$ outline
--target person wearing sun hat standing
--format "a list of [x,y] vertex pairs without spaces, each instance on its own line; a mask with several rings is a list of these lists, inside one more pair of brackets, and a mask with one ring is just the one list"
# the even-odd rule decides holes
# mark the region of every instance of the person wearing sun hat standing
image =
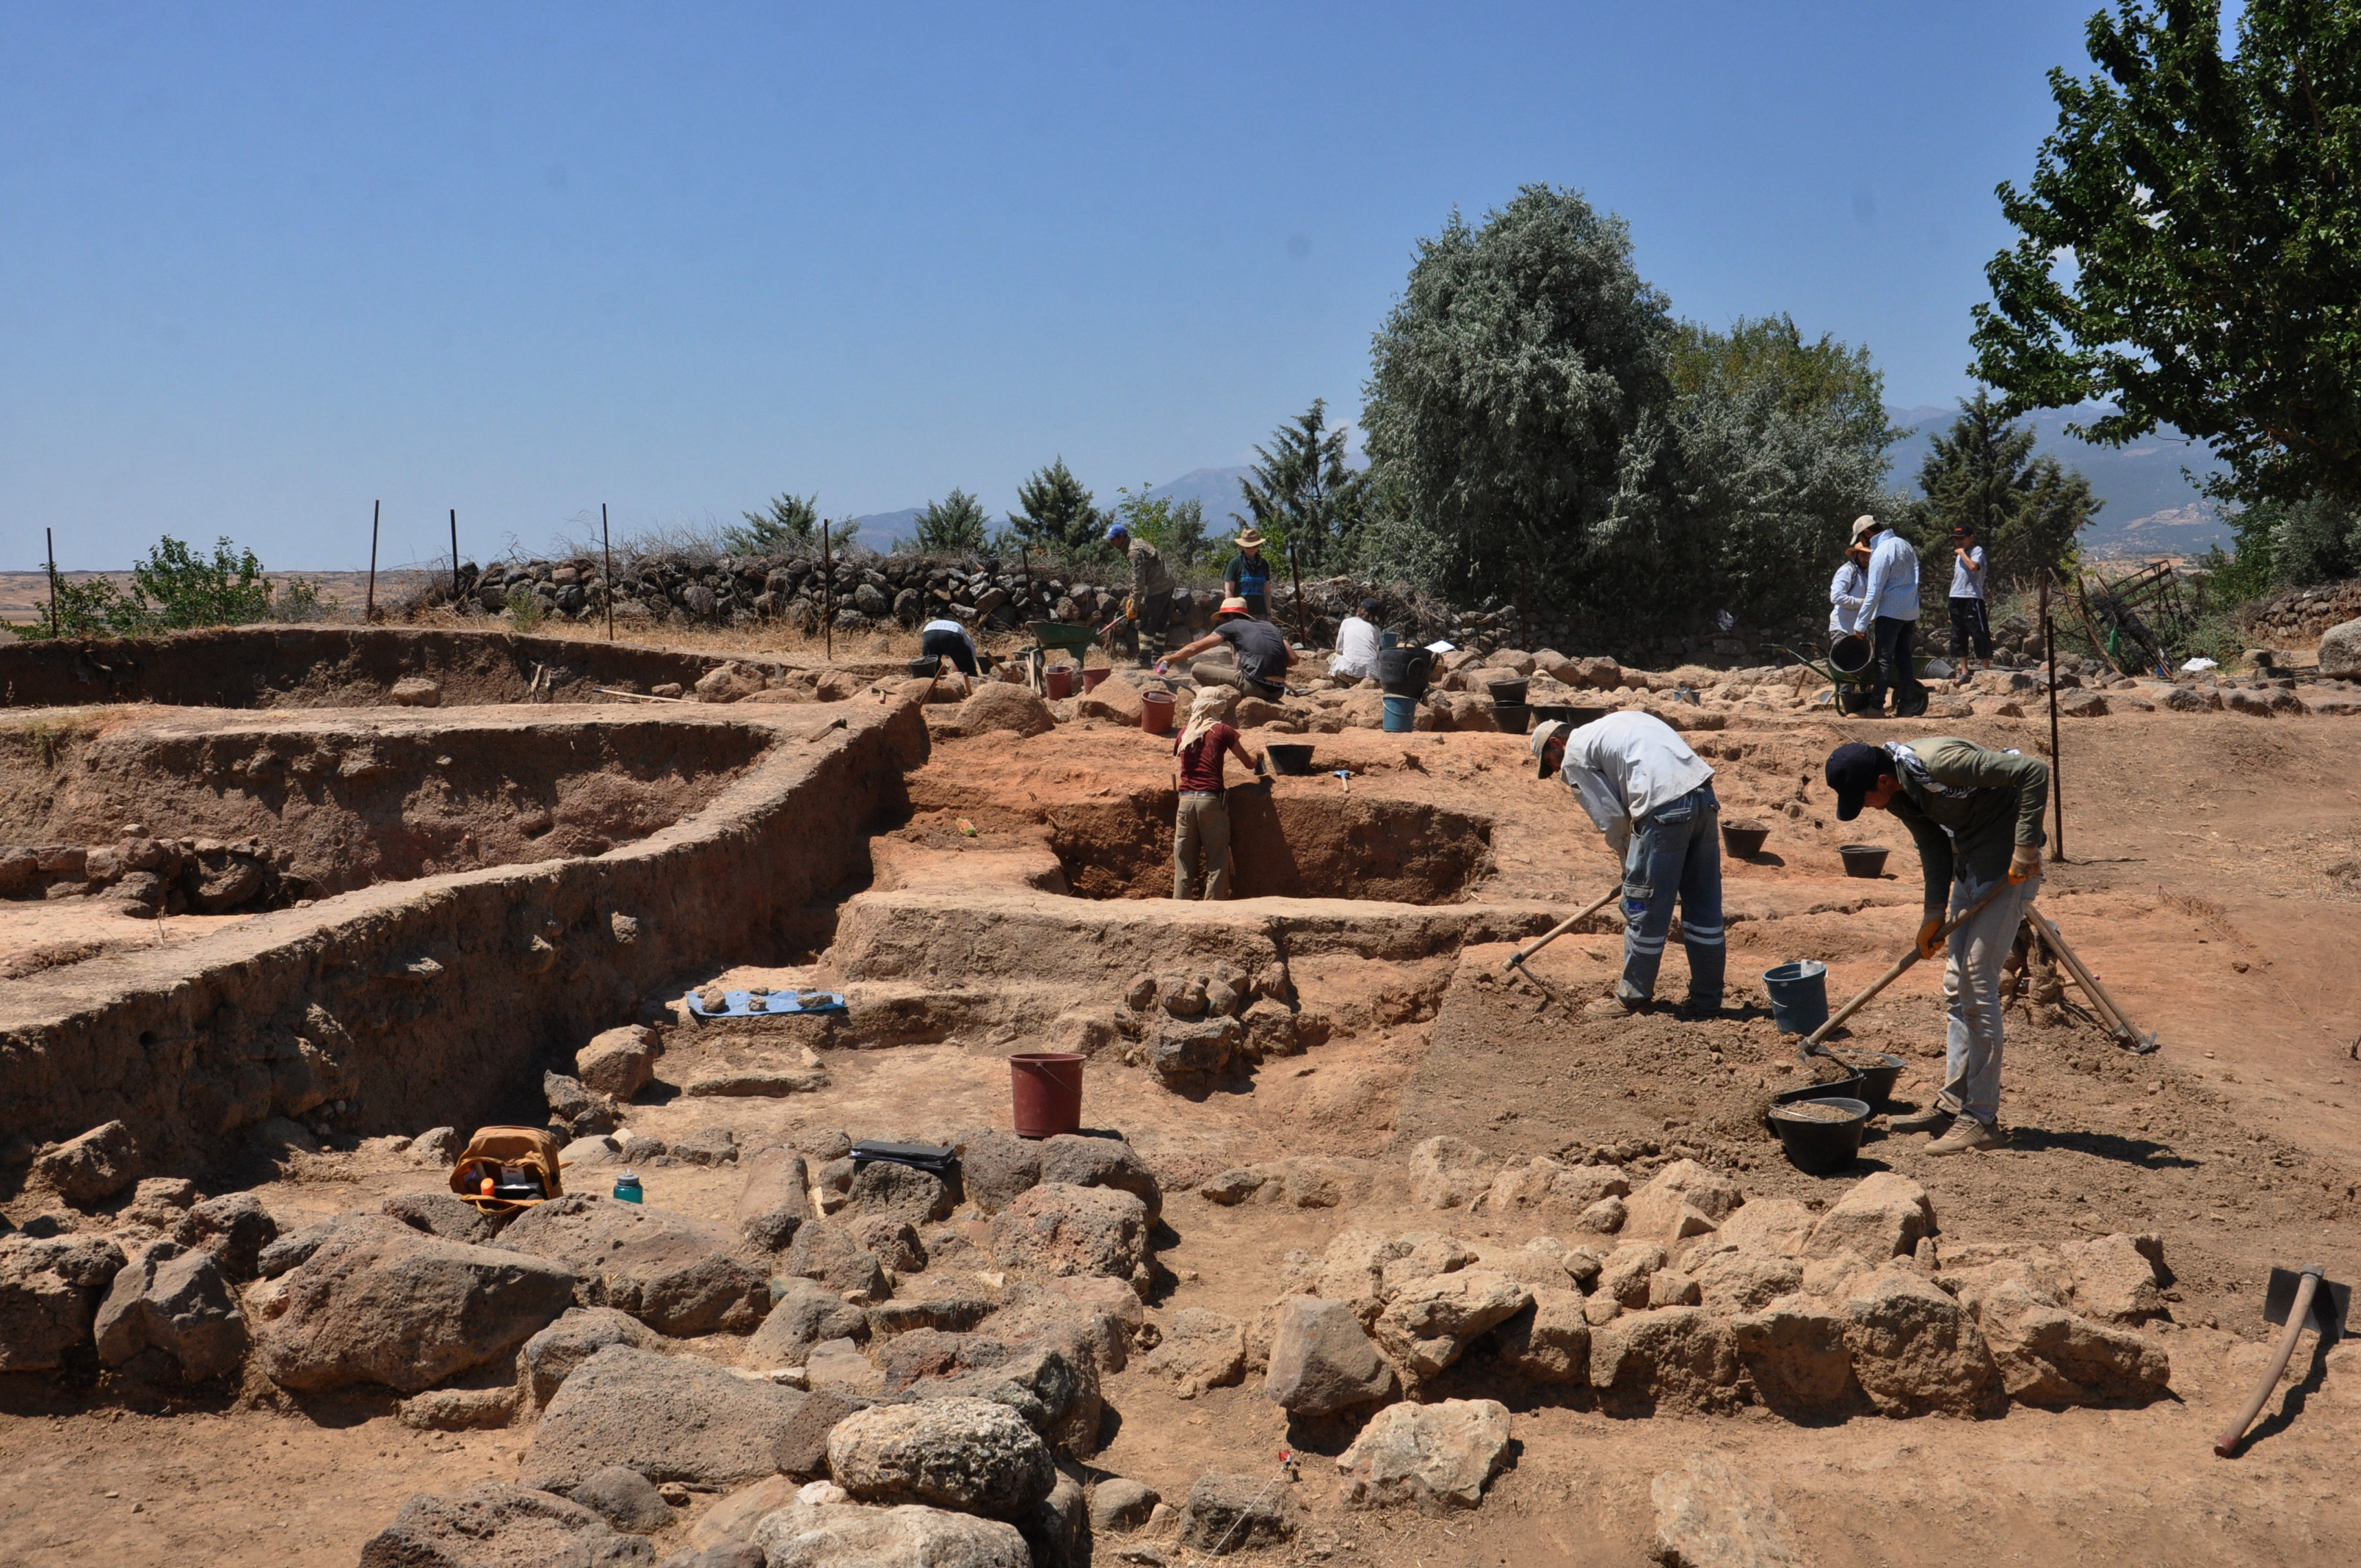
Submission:
[[2039,888],[2049,773],[2044,762],[1951,737],[1932,737],[1904,743],[1840,745],[1828,758],[1825,779],[1837,797],[1837,819],[1850,822],[1866,807],[1883,808],[1901,821],[1917,847],[1924,878],[1924,901],[1917,939],[1921,959],[1932,959],[1943,921],[1976,910],[1949,938],[1945,978],[1948,1018],[1946,1078],[1942,1089],[1926,1111],[1891,1122],[1894,1132],[1941,1132],[1925,1152],[1945,1156],[2006,1146],[1998,1121],[2004,1041],[2001,976],[2024,914]]
[[1224,597],[1244,599],[1247,613],[1258,620],[1268,620],[1268,588],[1271,565],[1263,555],[1264,537],[1250,525],[1236,535],[1237,554],[1233,556],[1224,570]]

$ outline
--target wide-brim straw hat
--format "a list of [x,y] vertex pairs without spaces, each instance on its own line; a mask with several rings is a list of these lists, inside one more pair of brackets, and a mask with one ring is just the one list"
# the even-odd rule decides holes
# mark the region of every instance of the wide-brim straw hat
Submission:
[[1240,549],[1260,549],[1266,542],[1263,536],[1254,529],[1249,527],[1243,530],[1236,535],[1235,543]]
[[1215,620],[1226,616],[1247,617],[1251,615],[1251,611],[1245,598],[1239,596],[1231,596],[1224,598],[1214,613]]

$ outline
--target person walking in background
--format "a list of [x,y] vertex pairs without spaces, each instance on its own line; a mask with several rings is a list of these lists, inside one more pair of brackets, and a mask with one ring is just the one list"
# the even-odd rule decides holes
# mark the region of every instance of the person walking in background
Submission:
[[1230,827],[1224,778],[1225,752],[1261,775],[1264,763],[1244,751],[1237,730],[1223,718],[1229,697],[1225,692],[1210,688],[1198,693],[1186,725],[1172,748],[1178,763],[1175,838],[1174,899],[1188,900],[1196,896],[1196,864],[1201,852],[1204,862],[1203,887],[1206,900],[1223,900],[1231,897]]
[[1251,525],[1240,532],[1235,540],[1237,550],[1224,569],[1224,597],[1245,599],[1248,614],[1257,620],[1268,620],[1268,585],[1271,568],[1262,554],[1265,540]]
[[1969,662],[1971,655],[1988,665],[1993,658],[1985,587],[1985,555],[1971,527],[1962,524],[1950,531],[1955,555],[1949,598],[1951,630],[1950,651],[1962,682],[1973,672]]
[[1939,1157],[2006,1146],[1998,1121],[2004,1042],[2002,972],[2024,916],[2039,887],[2049,773],[2043,761],[1949,737],[1933,737],[1905,743],[1840,745],[1828,758],[1825,779],[1836,796],[1838,821],[1851,822],[1865,808],[1885,808],[1909,830],[1920,857],[1924,885],[1922,920],[1916,938],[1921,959],[1931,959],[1946,916],[1958,918],[1998,888],[1998,892],[1949,936],[1944,983],[1948,1014],[1946,1081],[1931,1104],[1916,1114],[1892,1118],[1893,1132],[1938,1132],[1925,1152]]
[[1864,711],[1873,716],[1882,710],[1887,691],[1893,691],[1894,717],[1914,717],[1925,713],[1928,696],[1916,675],[1913,645],[1919,609],[1917,554],[1908,541],[1871,516],[1856,520],[1856,531],[1868,524],[1864,537],[1871,541],[1862,615],[1867,620],[1876,663],[1875,672],[1863,699]]
[[1625,710],[1579,728],[1554,719],[1535,729],[1530,744],[1543,779],[1559,773],[1623,862],[1624,965],[1614,993],[1587,1005],[1591,1015],[1617,1017],[1645,1011],[1653,999],[1677,897],[1689,970],[1689,991],[1677,1014],[1691,1019],[1714,1016],[1722,1003],[1726,964],[1717,800],[1710,783],[1714,773],[1664,721],[1643,712]]
[[1379,601],[1372,597],[1360,600],[1357,614],[1345,618],[1339,624],[1336,640],[1336,655],[1329,668],[1330,678],[1344,681],[1378,677],[1378,655],[1383,641],[1374,620],[1379,610]]
[[1175,584],[1158,550],[1145,540],[1134,538],[1126,525],[1118,521],[1109,529],[1108,541],[1126,552],[1133,583],[1120,635],[1128,641],[1137,668],[1148,668],[1160,651],[1170,617]]

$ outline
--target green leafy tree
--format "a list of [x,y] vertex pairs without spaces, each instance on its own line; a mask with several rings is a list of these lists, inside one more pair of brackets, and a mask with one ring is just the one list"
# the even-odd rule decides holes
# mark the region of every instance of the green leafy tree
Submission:
[[2000,402],[1980,389],[1945,434],[1937,436],[1917,477],[1925,499],[1914,529],[1933,569],[1948,583],[1950,556],[1949,530],[1961,524],[1973,528],[1986,552],[1988,578],[1994,584],[2035,582],[2044,571],[2067,567],[2076,560],[2078,536],[2102,506],[2080,471],[2064,469],[2054,458],[2034,455],[2035,433],[2006,420]]
[[771,555],[811,553],[820,549],[820,528],[828,527],[832,546],[840,551],[858,534],[858,524],[849,520],[827,522],[817,512],[817,496],[800,497],[785,492],[774,499],[763,512],[741,512],[745,526],[725,528],[722,541],[732,554],[742,555]]
[[1206,528],[1201,502],[1192,498],[1176,501],[1170,498],[1149,498],[1150,486],[1144,483],[1136,490],[1120,487],[1115,515],[1132,534],[1155,546],[1170,568],[1183,569],[1199,565],[1207,555]]
[[1685,399],[1720,395],[1735,399],[1755,388],[1769,388],[1780,412],[1808,418],[1831,418],[1846,439],[1881,452],[1902,435],[1885,418],[1883,374],[1873,367],[1868,348],[1849,346],[1828,334],[1807,345],[1791,317],[1783,313],[1757,319],[1740,318],[1724,333],[1685,320],[1675,329],[1669,373],[1675,391]]
[[2120,445],[2167,423],[2210,442],[2230,470],[2216,491],[2251,501],[2295,501],[2316,493],[2361,499],[2361,0],[2249,0],[2239,16],[2235,50],[2223,53],[2218,0],[2128,0],[2090,20],[2085,37],[2099,74],[2080,81],[2055,70],[2048,79],[2059,113],[2026,191],[1999,186],[2001,207],[2020,237],[1986,267],[1993,300],[1975,312],[1976,375],[2005,393],[2010,412],[2105,400],[2109,406],[2077,433]]
[[272,588],[254,551],[237,548],[227,537],[219,538],[210,561],[167,534],[150,552],[147,561],[134,564],[132,598],[154,626],[166,630],[251,623],[271,619]]
[[1346,466],[1345,457],[1346,427],[1326,425],[1324,400],[1315,399],[1307,411],[1278,428],[1268,447],[1257,445],[1249,477],[1240,479],[1243,500],[1253,524],[1269,538],[1274,559],[1284,561],[1291,543],[1301,567],[1324,566],[1341,552],[1362,517],[1362,477]]
[[1404,293],[1376,335],[1362,417],[1367,450],[1392,501],[1371,552],[1438,590],[1463,600],[1516,594],[1521,580],[1580,604],[1613,558],[1642,561],[1652,554],[1622,501],[1634,463],[1644,472],[1670,434],[1660,414],[1669,397],[1669,303],[1633,269],[1628,227],[1574,192],[1534,184],[1474,227],[1454,213],[1439,236],[1421,241]]
[[1038,550],[1070,551],[1085,547],[1100,538],[1108,523],[1105,515],[1094,507],[1093,493],[1077,479],[1060,458],[1035,472],[1018,489],[1019,510],[1008,517],[1009,530],[1015,540]]
[[920,553],[955,554],[980,553],[987,546],[987,524],[984,511],[975,496],[955,487],[944,499],[928,502],[917,520],[916,547]]
[[20,640],[42,640],[54,635],[71,638],[128,634],[144,629],[137,609],[104,576],[79,582],[67,581],[61,575],[53,580],[54,608],[44,602],[35,621],[11,624],[9,630]]

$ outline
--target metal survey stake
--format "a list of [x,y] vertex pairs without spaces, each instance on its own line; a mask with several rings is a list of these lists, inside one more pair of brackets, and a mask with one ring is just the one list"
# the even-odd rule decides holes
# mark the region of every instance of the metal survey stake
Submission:
[[460,565],[455,507],[449,512],[453,561],[453,595],[455,610],[456,609],[460,595]]
[[601,508],[602,547],[605,565],[604,598],[605,601],[607,635],[609,641],[614,640],[613,606],[615,581],[612,565],[611,543],[607,504],[602,501]]
[[374,620],[374,585],[378,555],[379,528],[381,512],[381,501],[373,502],[371,543],[368,580],[365,600],[364,624],[371,624]]

